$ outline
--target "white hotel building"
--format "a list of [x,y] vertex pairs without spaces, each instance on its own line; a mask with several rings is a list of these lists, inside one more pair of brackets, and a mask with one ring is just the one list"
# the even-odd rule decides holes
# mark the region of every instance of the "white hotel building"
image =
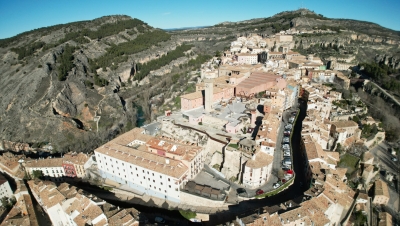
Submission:
[[94,150],[99,170],[103,178],[111,180],[128,187],[151,196],[176,202],[180,202],[180,190],[188,180],[192,178],[200,172],[204,161],[204,150],[197,146],[179,143],[167,138],[157,138],[144,134],[144,129],[136,128]]
[[25,166],[26,171],[31,175],[33,174],[33,171],[42,171],[43,176],[44,176],[54,181],[62,181],[65,174],[62,164],[63,159],[61,158],[49,158],[45,159],[41,159],[31,160],[26,161]]

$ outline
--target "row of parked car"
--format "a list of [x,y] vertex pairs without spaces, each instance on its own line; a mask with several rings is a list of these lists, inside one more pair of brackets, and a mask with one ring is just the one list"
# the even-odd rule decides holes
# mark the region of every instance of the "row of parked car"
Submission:
[[291,112],[291,117],[289,118],[289,122],[284,128],[284,132],[283,134],[284,136],[282,140],[283,159],[282,162],[282,169],[287,170],[287,169],[291,169],[292,162],[291,158],[290,139],[290,135],[292,131],[293,127],[293,122],[294,122],[297,111],[293,111],[295,112]]

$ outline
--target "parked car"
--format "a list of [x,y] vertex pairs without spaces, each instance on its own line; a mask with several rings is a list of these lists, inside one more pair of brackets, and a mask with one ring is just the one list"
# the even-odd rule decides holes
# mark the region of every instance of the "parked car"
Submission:
[[395,162],[399,160],[396,158],[392,158],[392,161],[396,161]]
[[287,171],[291,169],[292,168],[288,165],[282,164],[282,170]]
[[295,118],[294,117],[290,117],[289,120],[290,123],[293,123]]
[[259,189],[256,191],[256,195],[260,195],[264,193],[265,192],[261,189]]
[[275,183],[274,185],[273,183],[273,188],[276,189],[280,187],[280,184],[279,183]]
[[290,129],[291,130],[293,126],[291,124],[287,124],[284,128],[286,129]]
[[295,112],[291,112],[292,117],[293,116],[297,115],[297,111],[293,111]]
[[285,137],[281,140],[283,140],[283,142],[289,142],[290,140],[290,138],[289,137]]
[[282,165],[291,166],[292,164],[291,160],[289,159],[285,159],[283,160],[282,161]]
[[245,189],[243,188],[239,188],[235,191],[237,191],[237,194],[242,195],[248,196],[247,195],[247,193]]
[[284,149],[290,149],[290,145],[288,144],[283,144],[282,147]]
[[283,156],[286,157],[290,157],[290,155],[291,157],[290,152],[284,152]]

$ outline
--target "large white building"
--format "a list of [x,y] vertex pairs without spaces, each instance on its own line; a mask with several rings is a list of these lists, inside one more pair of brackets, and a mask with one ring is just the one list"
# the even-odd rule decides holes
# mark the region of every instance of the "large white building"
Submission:
[[262,151],[258,151],[257,153],[253,155],[252,159],[248,160],[245,164],[243,176],[243,185],[248,188],[256,188],[262,185],[266,182],[267,182],[272,172],[272,170],[273,156],[267,154]]
[[42,159],[30,160],[25,163],[25,168],[27,172],[31,175],[32,175],[33,171],[42,171],[43,176],[44,176],[56,181],[62,181],[62,179],[65,175],[64,169],[62,165],[63,165],[63,159],[61,158],[48,158],[46,159]]
[[256,54],[243,53],[239,53],[238,55],[237,53],[237,59],[238,63],[245,64],[257,64],[258,62],[258,55]]
[[[0,199],[3,199],[1,198],[5,197],[12,198],[10,197],[14,194],[13,193],[11,189],[10,185],[6,178],[1,174],[0,175]],[[1,206],[1,201],[0,204]]]
[[96,157],[99,170],[103,178],[113,181],[147,195],[176,202],[180,202],[180,190],[187,181],[192,178],[200,172],[203,166],[205,156],[203,149],[193,144],[181,143],[166,137],[154,137],[144,134],[144,129],[136,128],[97,148],[94,152]]

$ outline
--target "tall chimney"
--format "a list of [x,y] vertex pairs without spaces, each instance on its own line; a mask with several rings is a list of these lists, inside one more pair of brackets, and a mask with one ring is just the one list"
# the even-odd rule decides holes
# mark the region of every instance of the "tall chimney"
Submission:
[[256,125],[255,126],[256,118],[256,111],[257,110],[253,109],[251,111],[251,126],[253,129]]
[[205,84],[205,95],[204,108],[206,112],[210,112],[212,110],[213,96],[213,80],[211,79],[206,79],[204,80]]

